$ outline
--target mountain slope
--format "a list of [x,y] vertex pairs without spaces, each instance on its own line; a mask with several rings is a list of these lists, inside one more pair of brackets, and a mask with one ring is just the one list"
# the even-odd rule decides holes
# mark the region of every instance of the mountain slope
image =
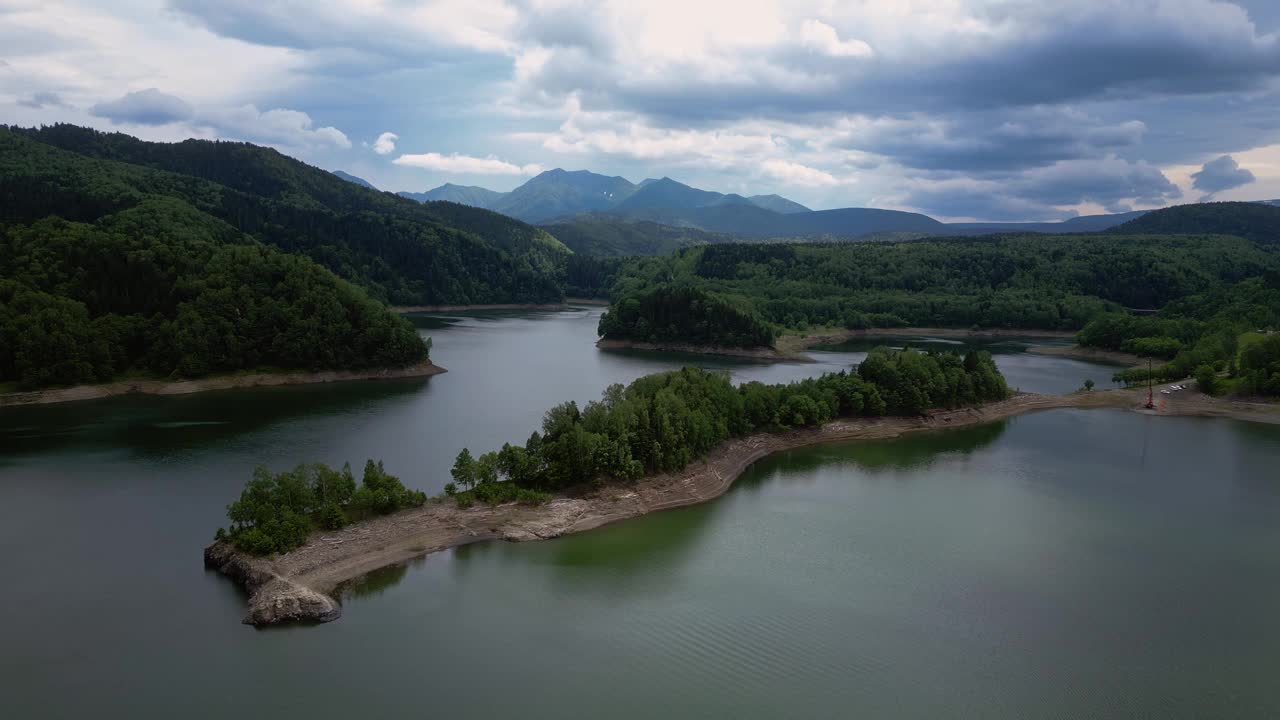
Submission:
[[369,189],[377,190],[377,188],[366,180],[362,178],[352,175],[341,170],[334,170],[333,174],[342,179]]
[[1280,244],[1280,207],[1254,202],[1213,202],[1176,206],[1154,211],[1114,228],[1111,232],[1129,234],[1213,234],[1232,235],[1263,244]]
[[[500,214],[449,203],[423,204],[364,188],[271,150],[249,144],[190,140],[175,144],[149,143],[119,133],[107,134],[66,124],[34,130],[1,130],[9,136],[20,135],[32,141],[13,148],[21,170],[5,190],[21,198],[29,212],[44,205],[44,214],[61,214],[69,219],[95,219],[109,210],[132,204],[144,193],[180,198],[247,234],[283,250],[305,255],[363,287],[377,299],[397,304],[455,304],[501,302],[549,302],[562,297],[554,270],[568,252],[541,230]],[[113,178],[108,186],[98,182],[102,176]],[[74,196],[61,203],[62,192]]]
[[465,186],[448,183],[442,185],[422,193],[416,193],[404,191],[396,193],[400,196],[421,202],[442,201],[453,202],[479,208],[492,209],[492,205],[506,194],[478,186]]
[[684,210],[713,205],[725,196],[720,193],[697,189],[666,177],[645,184],[627,198],[614,206],[614,210],[623,211],[659,208],[663,209]]
[[750,202],[765,209],[784,214],[804,212],[811,212],[810,208],[781,196],[776,194],[770,194],[768,195],[755,195],[747,198]]
[[548,219],[611,208],[634,191],[634,185],[622,177],[609,177],[586,171],[569,171],[556,169],[543,172],[495,201],[490,209],[529,222],[542,222]]

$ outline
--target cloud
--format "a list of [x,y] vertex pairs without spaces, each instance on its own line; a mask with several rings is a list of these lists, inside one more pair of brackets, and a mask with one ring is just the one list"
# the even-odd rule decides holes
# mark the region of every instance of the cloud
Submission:
[[262,111],[252,104],[237,107],[202,110],[192,123],[211,128],[221,137],[295,148],[351,148],[351,142],[343,132],[331,126],[315,127],[312,118],[305,112],[280,108]]
[[1215,159],[1204,163],[1200,170],[1191,174],[1193,188],[1207,193],[1202,200],[1209,201],[1218,193],[1254,182],[1256,178],[1250,170],[1240,167],[1235,159],[1229,155],[1223,155]]
[[396,141],[400,138],[397,134],[389,132],[383,132],[377,138],[372,146],[373,151],[380,155],[388,155],[396,149]]
[[809,19],[802,23],[800,31],[801,43],[805,48],[834,57],[856,57],[863,58],[872,56],[874,52],[869,44],[861,40],[854,39],[842,41],[833,27],[821,21]]
[[408,154],[402,155],[393,160],[393,164],[422,168],[442,172],[460,174],[513,175],[535,175],[542,172],[542,167],[535,164],[517,165],[490,156],[483,158],[457,154],[444,155],[439,153],[426,153],[424,154]]
[[1132,206],[1162,206],[1181,197],[1181,190],[1158,169],[1143,162],[1129,162],[1113,156],[1101,159],[1065,161],[996,179],[982,180],[962,178],[939,181],[919,181],[904,200],[906,205],[948,218],[976,218],[992,220],[1044,220],[1061,219],[1074,215],[1076,206],[1094,204],[1113,209]]
[[28,97],[18,100],[18,105],[34,109],[54,108],[70,109],[71,105],[63,100],[57,93],[51,92],[35,92]]
[[161,125],[188,120],[193,114],[193,108],[187,102],[176,96],[164,93],[154,87],[140,91],[130,92],[117,100],[98,103],[90,108],[90,114],[107,119],[116,124]]
[[1046,166],[1059,161],[1100,157],[1139,145],[1147,129],[1144,123],[1136,120],[1107,124],[1078,111],[1035,108],[1026,111],[958,113],[943,118],[920,114],[907,117],[851,120],[825,140],[829,143],[843,147],[853,147],[883,155],[908,168],[980,173],[1016,170]]
[[780,159],[771,159],[764,162],[761,169],[767,175],[791,185],[806,187],[816,187],[840,185],[844,182],[830,173],[798,163]]

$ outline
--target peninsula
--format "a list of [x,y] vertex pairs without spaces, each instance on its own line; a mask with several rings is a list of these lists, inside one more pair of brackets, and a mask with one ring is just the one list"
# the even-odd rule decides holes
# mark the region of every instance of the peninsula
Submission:
[[450,548],[487,540],[528,541],[555,538],[653,512],[705,502],[722,495],[751,464],[771,454],[820,443],[893,438],[908,433],[948,429],[998,421],[1027,412],[1057,408],[1122,409],[1159,415],[1216,416],[1266,422],[1280,422],[1280,405],[1229,401],[1191,393],[1166,398],[1155,410],[1144,410],[1145,391],[1114,390],[1055,395],[1020,394],[968,408],[941,410],[901,417],[853,417],[777,432],[756,432],[726,440],[679,470],[648,474],[635,480],[610,482],[586,491],[565,490],[539,506],[514,503],[464,506],[446,498],[404,511],[352,524],[339,530],[313,533],[302,546],[272,557],[257,557],[238,550],[227,541],[218,541],[204,549],[204,563],[242,585],[249,593],[249,608],[243,621],[256,626],[292,622],[326,622],[340,617],[342,585],[377,569]]

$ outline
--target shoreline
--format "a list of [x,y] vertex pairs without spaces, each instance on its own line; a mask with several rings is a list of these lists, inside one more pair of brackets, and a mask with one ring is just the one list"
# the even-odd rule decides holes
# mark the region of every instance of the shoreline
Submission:
[[1036,345],[1027,348],[1027,352],[1043,355],[1060,357],[1112,364],[1129,368],[1145,365],[1147,359],[1135,354],[1118,351],[1087,347],[1079,345],[1063,346],[1049,346]]
[[[741,348],[700,345],[692,343],[668,342],[655,343],[621,339],[599,339],[595,346],[605,350],[632,350],[670,352],[743,358],[774,362],[817,362],[806,351],[816,346],[838,344],[855,338],[876,337],[933,337],[949,339],[962,338],[1075,338],[1075,331],[1036,330],[1032,329],[980,329],[908,327],[857,329],[823,328],[804,334],[787,333],[779,336],[772,347]],[[1032,346],[1028,352],[1039,352],[1032,348],[1057,349],[1045,346]]]
[[448,371],[444,368],[427,361],[416,365],[400,368],[382,368],[357,371],[281,372],[215,376],[201,379],[181,380],[141,379],[12,393],[0,395],[0,408],[93,400],[132,394],[171,396],[242,388],[422,377],[431,377]]
[[567,310],[574,306],[586,305],[591,306],[606,306],[610,303],[606,300],[586,298],[567,298],[561,303],[505,303],[483,304],[437,305],[393,306],[389,307],[390,311],[398,314],[421,313],[432,313],[507,310],[560,311]]
[[1026,394],[975,408],[939,411],[921,417],[859,418],[834,421],[823,426],[776,433],[760,433],[727,441],[679,472],[649,476],[632,483],[609,485],[581,496],[560,496],[539,507],[510,504],[462,509],[447,500],[358,523],[336,531],[314,533],[305,545],[277,557],[259,558],[237,551],[226,542],[216,542],[204,549],[204,565],[221,573],[249,591],[248,610],[243,622],[257,626],[291,622],[328,622],[342,615],[339,599],[344,584],[375,570],[462,545],[488,540],[529,541],[556,538],[651,513],[706,502],[723,495],[749,466],[771,454],[822,443],[893,438],[908,433],[969,426],[1001,420],[1029,412],[1059,408],[1122,409],[1153,415],[1218,417],[1280,423],[1280,404],[1223,401],[1199,395],[1168,398],[1153,412],[1141,408],[1146,392],[1112,389],[1057,396]]
[[656,343],[617,339],[607,339],[601,338],[595,344],[600,350],[631,350],[681,353],[699,355],[711,355],[769,361],[798,362],[814,362],[813,358],[800,353],[790,353],[771,347],[742,348],[700,345],[689,343]]

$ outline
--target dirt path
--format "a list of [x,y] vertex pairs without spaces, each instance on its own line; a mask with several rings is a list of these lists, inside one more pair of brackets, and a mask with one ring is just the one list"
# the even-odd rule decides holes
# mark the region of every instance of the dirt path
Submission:
[[452,547],[492,539],[527,541],[559,537],[656,511],[705,502],[723,494],[749,465],[770,454],[810,445],[851,440],[892,438],[911,432],[961,427],[994,421],[1032,411],[1056,408],[1117,408],[1162,415],[1198,415],[1280,423],[1280,404],[1228,402],[1191,393],[1163,396],[1155,411],[1144,411],[1145,391],[1117,390],[1054,396],[1026,394],[978,408],[936,412],[920,418],[862,418],[836,421],[819,428],[757,434],[729,441],[680,472],[647,477],[635,483],[609,486],[583,496],[560,497],[542,506],[507,505],[461,509],[448,500],[316,535],[303,547],[272,559],[247,556],[220,542],[205,548],[206,564],[228,575],[251,591],[245,623],[260,625],[294,621],[328,621],[340,616],[340,606],[334,595],[341,585],[371,571]]
[[426,377],[446,372],[445,368],[427,362],[405,368],[375,369],[359,371],[287,372],[219,376],[192,380],[134,380],[5,394],[0,395],[0,408],[8,406],[58,403],[97,399],[128,394],[178,395],[240,388],[419,377]]

